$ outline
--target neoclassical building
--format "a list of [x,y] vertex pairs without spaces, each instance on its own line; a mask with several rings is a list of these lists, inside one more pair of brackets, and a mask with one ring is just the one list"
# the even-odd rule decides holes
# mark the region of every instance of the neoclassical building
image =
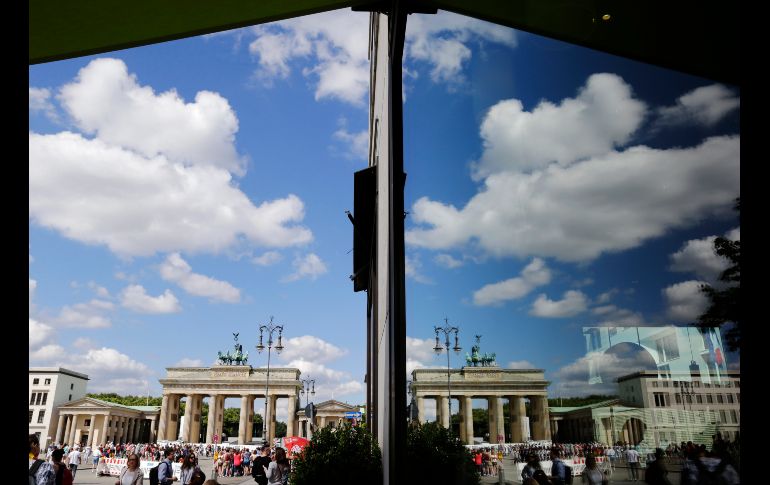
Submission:
[[155,441],[160,410],[160,406],[126,406],[89,397],[85,397],[59,406],[55,442],[65,444],[79,444],[88,446],[103,444],[110,442],[121,443]]
[[[551,426],[547,398],[547,387],[550,383],[545,380],[543,369],[503,369],[495,365],[486,367],[478,367],[466,366],[460,369],[416,369],[412,371],[411,392],[417,407],[417,420],[424,423],[425,399],[432,399],[436,401],[437,419],[444,427],[449,427],[449,393],[453,400],[459,401],[461,418],[460,439],[467,444],[473,444],[474,434],[472,412],[472,399],[484,399],[488,400],[490,442],[524,442],[528,436],[525,417],[529,418],[532,440],[551,440]],[[504,400],[508,400],[510,425],[509,438],[505,434]],[[530,415],[527,416],[525,398],[530,401]],[[449,372],[449,383],[447,378]]]

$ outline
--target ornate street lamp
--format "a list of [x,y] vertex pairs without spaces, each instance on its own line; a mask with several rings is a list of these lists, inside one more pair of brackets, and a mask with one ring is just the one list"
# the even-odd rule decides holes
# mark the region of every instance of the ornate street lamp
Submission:
[[273,325],[273,316],[271,316],[268,324],[259,327],[260,334],[259,339],[259,344],[255,347],[260,354],[265,348],[263,344],[263,333],[267,332],[268,338],[268,360],[265,399],[265,409],[263,421],[263,439],[271,445],[268,441],[268,429],[267,425],[269,381],[270,371],[270,362],[271,352],[273,345],[273,334],[276,329],[278,332],[278,341],[275,347],[277,353],[280,354],[283,349],[282,342],[282,337],[283,325]]
[[[455,340],[455,344],[452,349],[457,355],[462,350],[458,342],[458,334],[459,330],[457,327],[449,326],[447,317],[445,319],[445,327],[440,327],[434,326],[434,330],[436,335],[436,344],[433,350],[439,355],[446,349],[447,355],[447,377],[448,397],[449,401],[448,405],[449,411],[449,429],[452,429],[451,423],[452,409],[450,378],[450,342],[449,338],[451,333],[454,332]],[[439,341],[439,331],[443,332],[445,336],[444,346],[441,345]]]
[[310,394],[315,395],[314,387],[315,379],[301,379],[300,381],[302,385],[302,389],[300,391],[301,395],[306,395],[306,406],[307,406],[309,399]]

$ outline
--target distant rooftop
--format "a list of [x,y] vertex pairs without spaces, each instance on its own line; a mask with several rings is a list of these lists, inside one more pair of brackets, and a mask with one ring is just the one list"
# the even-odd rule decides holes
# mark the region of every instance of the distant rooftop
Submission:
[[44,374],[59,373],[69,375],[73,377],[81,378],[86,380],[90,380],[88,375],[84,374],[64,368],[58,367],[29,367],[29,374]]
[[[639,371],[618,377],[616,382],[620,382],[638,377],[655,378],[659,378],[659,372],[654,370],[647,370],[643,371]],[[670,377],[664,379],[667,380],[677,380],[684,377],[691,378],[692,374],[686,371],[675,372],[667,372]],[[729,370],[721,373],[726,377],[735,378],[740,378],[740,371],[731,371]]]

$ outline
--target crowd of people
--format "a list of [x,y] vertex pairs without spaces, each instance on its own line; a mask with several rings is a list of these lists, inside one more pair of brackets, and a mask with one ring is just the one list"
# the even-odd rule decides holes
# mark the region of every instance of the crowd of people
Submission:
[[[140,467],[141,461],[159,462],[157,468],[158,477],[160,485],[218,485],[217,478],[221,476],[225,477],[252,476],[258,485],[286,485],[291,471],[291,463],[284,449],[279,447],[272,448],[267,445],[263,447],[220,446],[200,444],[165,443],[138,443],[120,444],[108,443],[93,447],[76,445],[49,445],[43,459],[38,436],[31,434],[29,438],[29,485],[72,485],[79,465],[90,463],[94,474],[110,475],[105,461],[110,458],[126,458],[126,463],[116,478],[115,485],[145,485],[149,479]],[[211,478],[207,479],[205,471],[200,468],[198,461],[199,456],[212,457]],[[174,475],[174,463],[180,463],[180,473],[178,477]]]

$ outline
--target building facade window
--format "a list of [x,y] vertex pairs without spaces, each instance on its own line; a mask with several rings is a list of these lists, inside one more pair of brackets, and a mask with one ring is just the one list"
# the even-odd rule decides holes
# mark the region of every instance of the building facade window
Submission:
[[43,409],[39,411],[37,423],[43,423],[45,414],[45,410]]
[[45,393],[42,393],[42,400],[41,404],[43,405],[46,405],[47,399],[47,392],[43,392]]
[[734,387],[739,388],[740,386],[740,381],[736,381],[738,380],[734,381]]
[[658,407],[666,407],[667,405],[667,393],[654,393],[654,398],[655,406]]
[[36,400],[35,398],[35,403],[36,405],[40,405],[41,404],[42,396],[43,393],[37,393]]
[[72,395],[70,394],[68,398],[68,401],[71,401],[72,399]]
[[33,416],[34,412],[31,408],[29,411],[29,423],[33,422],[32,421]]
[[696,403],[701,404],[703,403],[702,395],[698,394],[697,396],[696,394]]
[[717,399],[717,403],[722,404],[724,403],[724,399],[722,394],[718,394],[716,395]]
[[29,404],[34,406],[37,394],[38,393],[32,393],[31,396],[30,402]]
[[74,388],[74,383],[71,383],[71,385],[70,389],[73,390]]
[[658,383],[657,381],[653,381],[652,383],[652,387],[656,388],[658,387]]
[[34,378],[33,381],[33,385],[38,385],[39,383],[39,378]]
[[719,412],[720,422],[722,423],[726,423],[726,414],[724,410],[720,410]]
[[732,394],[727,394],[727,402],[731,404],[734,403],[734,398]]
[[681,396],[680,394],[676,394],[675,397],[676,402],[677,404],[681,404],[682,403]]
[[713,404],[713,396],[710,394],[709,393],[706,397],[708,405],[709,404]]
[[46,378],[44,382],[46,386],[51,384],[51,380],[50,378]]
[[84,426],[90,426],[91,422],[90,418],[88,419],[86,419],[84,423]]
[[730,415],[731,423],[736,423],[738,422],[736,410],[730,410]]

